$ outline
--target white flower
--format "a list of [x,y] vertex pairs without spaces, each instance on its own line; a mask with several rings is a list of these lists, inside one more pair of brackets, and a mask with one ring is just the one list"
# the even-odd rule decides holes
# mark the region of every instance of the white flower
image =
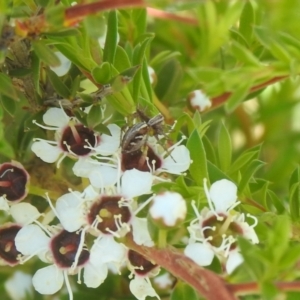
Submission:
[[[29,224],[20,229],[15,238],[15,242],[17,250],[26,256],[20,262],[24,262],[33,256],[38,255],[41,260],[51,265],[38,270],[33,277],[32,282],[34,287],[39,293],[47,295],[52,295],[61,289],[64,281],[65,281],[70,298],[72,300],[72,291],[69,283],[68,276],[69,275],[77,274],[83,267],[84,270],[84,265],[91,264],[89,261],[89,252],[84,247],[83,234],[70,233],[64,230],[54,229],[53,227],[43,228],[47,233],[47,234],[37,225],[33,224]],[[53,232],[48,231],[50,228]]]
[[9,295],[12,300],[23,300],[28,299],[28,296],[33,297],[33,295],[32,282],[31,284],[32,279],[31,275],[25,273],[21,271],[16,271],[9,279],[5,281],[4,286],[6,291]]
[[186,202],[179,193],[173,192],[164,192],[160,194],[155,196],[154,196],[149,212],[149,213],[153,220],[160,222],[162,226],[169,227],[174,227],[180,222],[184,220],[187,212]]
[[54,141],[35,138],[31,148],[33,152],[45,162],[52,163],[58,160],[57,167],[66,155],[76,158],[81,158],[99,154],[108,155],[118,147],[116,139],[116,135],[118,134],[118,127],[112,124],[107,127],[112,128],[113,136],[111,137],[105,134],[99,135],[92,130],[84,126],[74,117],[69,117],[62,108],[50,108],[43,116],[43,120],[46,126],[39,124],[34,120],[33,122],[43,129],[55,131],[55,139]]
[[[136,209],[136,202],[131,198],[126,197],[116,191],[112,194],[98,193],[89,187],[81,194],[78,192],[71,192],[63,195],[57,199],[55,209],[48,197],[49,202],[54,212],[60,221],[64,228],[70,232],[74,232],[83,228],[90,233],[96,236],[101,236],[106,235],[114,237],[121,237],[127,234],[132,228],[133,238],[136,243],[153,246],[153,243],[148,232],[147,225],[142,219],[136,217],[136,214],[153,199],[149,198],[146,202]],[[122,183],[120,189],[123,192]]]
[[160,298],[152,286],[150,281],[149,278],[145,277],[135,276],[135,278],[130,281],[130,285],[129,286],[130,290],[135,297],[139,300],[145,300],[147,296],[152,297],[156,297],[157,299],[161,299]]
[[[143,153],[146,151],[137,151],[133,153],[123,153],[122,156],[121,162],[123,173],[123,178],[129,172],[133,172],[135,169],[135,179],[132,179],[131,184],[127,186],[133,189],[138,189],[140,185],[146,186],[144,194],[149,192],[154,182],[165,181],[168,179],[164,178],[160,178],[161,173],[166,173],[178,175],[185,174],[184,172],[189,168],[191,162],[189,150],[184,145],[180,145],[184,138],[168,149],[164,149],[158,142],[156,138],[149,137],[146,147],[147,153]],[[142,173],[147,174],[151,175],[142,175]],[[141,176],[144,176],[143,180]],[[140,176],[138,172],[140,172]]]
[[245,215],[237,212],[232,209],[241,203],[237,201],[237,186],[229,180],[223,179],[212,184],[209,190],[206,185],[206,180],[204,180],[204,189],[210,209],[206,207],[199,213],[193,201],[192,203],[197,219],[193,220],[188,228],[190,235],[190,240],[184,251],[185,255],[201,266],[206,266],[210,265],[215,255],[218,257],[221,262],[225,264],[227,272],[231,273],[237,266],[244,261],[237,247],[236,240],[236,236],[242,235],[253,243],[258,243],[258,239],[254,229],[257,223],[257,219],[247,213],[247,217],[253,219],[255,224],[249,225],[245,220]]
[[129,276],[131,279],[129,287],[133,295],[139,300],[144,300],[148,296],[152,297],[160,298],[152,286],[149,278],[154,277],[160,272],[160,268],[155,264],[149,261],[144,257],[140,254],[132,250],[128,250],[128,267],[131,272]]
[[90,263],[85,270],[84,276],[86,284],[89,287],[95,288],[99,286],[103,282],[107,276],[108,270],[108,266],[112,263],[119,270],[123,263],[125,259],[126,255],[126,247],[122,244],[117,242],[110,236],[101,236],[95,240],[90,252]]
[[192,92],[191,92],[188,97],[188,100],[193,109],[198,110],[201,112],[205,110],[210,107],[211,107],[212,103],[210,99],[200,90],[196,90]]

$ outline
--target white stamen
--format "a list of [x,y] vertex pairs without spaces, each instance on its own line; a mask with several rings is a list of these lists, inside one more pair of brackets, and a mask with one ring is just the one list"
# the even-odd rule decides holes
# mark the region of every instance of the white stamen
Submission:
[[65,281],[67,289],[69,296],[69,300],[73,300],[73,295],[69,280],[68,276],[67,271],[63,271]]
[[152,196],[143,203],[134,211],[134,215],[136,215],[146,206],[147,206],[156,195],[155,194]]
[[7,171],[6,169],[0,177],[1,179],[4,175],[5,177],[5,174],[8,172],[14,172],[14,169],[7,169]]
[[254,216],[248,213],[247,214],[246,216],[249,218],[252,218],[254,220],[254,224],[250,225],[248,225],[252,228],[256,227],[258,223],[258,219]]
[[75,269],[77,267],[79,258],[83,248],[85,239],[85,232],[87,229],[88,228],[83,228],[85,229],[82,229],[80,237],[80,243],[79,243],[77,251],[75,256],[74,261],[71,267],[71,269]]
[[32,124],[33,123],[38,126],[46,130],[57,130],[60,128],[58,127],[51,127],[40,124],[35,120],[32,120]]

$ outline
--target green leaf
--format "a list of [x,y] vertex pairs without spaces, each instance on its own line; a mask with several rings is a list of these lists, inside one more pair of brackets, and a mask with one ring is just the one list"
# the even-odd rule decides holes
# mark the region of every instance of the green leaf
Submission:
[[5,95],[1,95],[0,93],[0,97],[3,108],[12,116],[14,116],[16,109],[16,101],[14,101],[14,100],[10,98]]
[[252,83],[251,79],[247,80],[249,81],[241,82],[232,93],[226,102],[225,106],[226,112],[230,113],[231,112],[245,99],[251,87]]
[[93,38],[97,39],[102,36],[106,33],[105,23],[105,19],[98,14],[94,14],[96,15],[89,15],[84,18],[83,21],[84,26],[88,35],[89,36]]
[[152,58],[149,64],[150,65],[155,69],[158,68],[166,61],[181,55],[181,53],[179,52],[167,50],[159,52],[154,58]]
[[96,82],[101,84],[105,84],[109,82],[111,78],[112,72],[111,68],[111,64],[107,62],[103,62],[100,66],[96,66],[92,71],[92,75]]
[[118,92],[122,90],[128,83],[132,81],[132,80],[135,76],[137,72],[140,68],[140,65],[137,65],[124,71],[115,77],[110,80],[109,82],[111,86],[113,92]]
[[103,53],[103,61],[108,62],[114,65],[114,61],[116,52],[117,44],[118,26],[118,22],[117,13],[114,9],[109,12],[107,24],[107,31],[104,50]]
[[[238,237],[238,244],[244,259],[244,264],[247,268],[246,270],[248,271],[253,279],[258,280],[262,278],[264,271],[264,267],[260,260],[258,259],[257,258],[259,251],[251,242],[241,237]],[[252,259],[255,257],[257,259]]]
[[10,78],[6,75],[2,73],[0,73],[0,93],[16,101],[20,100],[19,99],[18,95],[12,83]]
[[46,72],[51,84],[57,93],[64,98],[68,99],[70,96],[70,91],[67,87],[62,81],[56,74],[56,73],[49,69],[47,69]]
[[268,258],[274,263],[276,263],[280,261],[285,255],[285,253],[289,246],[289,241],[291,229],[289,218],[289,217],[285,215],[282,215],[277,217],[275,222],[273,223],[272,230],[273,231],[269,232],[268,239],[268,246],[269,248],[272,252],[272,257]]
[[255,150],[251,151],[247,151],[242,153],[233,163],[230,168],[229,173],[230,174],[232,174],[238,171],[247,164],[255,157],[257,158],[259,151],[260,150]]
[[239,193],[242,193],[244,190],[255,172],[265,164],[265,163],[259,160],[252,160],[247,169],[243,172],[241,182],[240,180],[239,187]]
[[214,182],[223,179],[227,179],[231,181],[232,181],[229,177],[216,166],[211,162],[209,161],[207,161],[207,165],[209,176],[210,182]]
[[89,128],[93,128],[100,123],[101,123],[102,119],[102,115],[101,106],[99,105],[93,105],[89,111],[87,117],[87,123],[89,127]]
[[155,87],[155,91],[159,99],[163,102],[169,103],[171,104],[176,96],[179,86],[180,86],[183,74],[182,68],[179,62],[175,59],[171,59],[164,63],[161,67],[157,72],[157,83]]
[[[147,48],[154,36],[150,36],[145,39],[142,43],[137,45],[134,50],[133,61],[133,65],[140,64],[138,65],[146,64],[146,60],[144,59]],[[142,68],[138,70],[135,77],[133,81],[133,99],[138,99],[140,92],[142,78],[142,74],[143,66]],[[149,83],[149,78],[148,81]]]
[[[286,210],[282,202],[282,201],[273,191],[269,190],[267,192],[268,195],[271,199],[272,203],[275,207],[278,213],[279,214],[283,214]],[[268,209],[271,210],[271,208]]]
[[299,220],[300,214],[300,168],[298,165],[297,167],[292,174],[289,183],[289,197],[290,213],[293,220]]
[[226,172],[230,166],[231,164],[232,150],[231,139],[228,131],[224,124],[222,122],[219,134],[218,145],[218,154],[221,170]]
[[195,291],[191,286],[186,283],[182,282],[183,281],[178,281],[176,285],[174,290],[172,292],[170,299],[173,300],[181,300],[185,299],[192,300],[197,300],[199,299],[196,292]]
[[59,59],[51,49],[47,46],[43,40],[39,40],[37,41],[33,41],[32,44],[33,49],[37,56],[48,65],[54,67],[56,67],[60,65],[60,61]]
[[32,63],[32,76],[35,89],[38,94],[40,94],[40,70],[41,72],[40,64],[40,60],[39,58],[34,51],[33,51],[31,55]]
[[240,44],[236,42],[232,42],[231,46],[231,50],[235,57],[240,61],[246,64],[247,65],[251,65],[259,67],[261,66],[260,62],[253,54],[253,53],[246,48]]
[[136,36],[138,37],[142,35],[146,32],[147,18],[147,10],[144,8],[139,9],[137,8],[132,10],[132,14],[131,15],[133,24],[135,24]]
[[65,15],[65,7],[59,3],[56,5],[51,7],[46,10],[45,9],[45,14],[47,22],[50,26],[50,23],[52,26],[61,28],[64,27]]
[[206,156],[205,150],[200,136],[197,130],[194,130],[190,136],[187,142],[187,148],[189,149],[191,158],[193,162],[191,164],[189,170],[191,175],[197,184],[201,186],[203,185],[203,179],[206,178],[208,179]]
[[12,159],[15,158],[15,154],[13,149],[11,145],[2,137],[0,141],[0,154],[1,154],[5,157]]
[[93,130],[102,134],[105,134],[111,136],[111,133],[107,126],[101,123],[97,125],[93,128]]
[[247,1],[244,6],[240,19],[239,26],[239,31],[245,39],[249,45],[251,44],[251,40],[253,35],[253,24],[255,24],[255,15],[253,6],[251,2],[252,1]]
[[128,55],[124,49],[123,47],[117,46],[115,58],[114,66],[119,72],[123,70],[127,69],[131,67],[130,59],[129,59]]
[[142,82],[141,93],[142,97],[147,99],[150,102],[152,102],[152,87],[150,81],[148,69],[147,63],[145,57],[142,64],[141,76],[142,78]]

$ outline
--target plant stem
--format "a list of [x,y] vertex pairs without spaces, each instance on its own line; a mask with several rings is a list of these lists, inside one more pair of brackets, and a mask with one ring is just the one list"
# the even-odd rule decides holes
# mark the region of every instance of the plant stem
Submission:
[[166,247],[167,245],[167,233],[168,231],[164,229],[159,229],[158,236],[158,247],[162,249]]

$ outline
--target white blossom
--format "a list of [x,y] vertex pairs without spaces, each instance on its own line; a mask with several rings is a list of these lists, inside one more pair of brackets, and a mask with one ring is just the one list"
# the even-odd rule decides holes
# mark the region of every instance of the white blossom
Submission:
[[231,273],[243,260],[236,243],[236,236],[240,235],[248,239],[253,243],[258,243],[258,239],[254,229],[257,223],[256,218],[248,214],[246,216],[255,222],[250,226],[245,220],[245,214],[234,211],[234,208],[240,203],[237,199],[237,188],[235,184],[227,179],[223,179],[212,184],[209,190],[206,185],[206,180],[204,180],[204,189],[208,202],[209,208],[205,207],[199,213],[193,201],[192,205],[197,216],[197,218],[193,220],[188,228],[190,235],[190,240],[184,251],[185,255],[201,266],[206,266],[210,265],[215,255],[220,259],[221,263],[225,263],[226,272]]

